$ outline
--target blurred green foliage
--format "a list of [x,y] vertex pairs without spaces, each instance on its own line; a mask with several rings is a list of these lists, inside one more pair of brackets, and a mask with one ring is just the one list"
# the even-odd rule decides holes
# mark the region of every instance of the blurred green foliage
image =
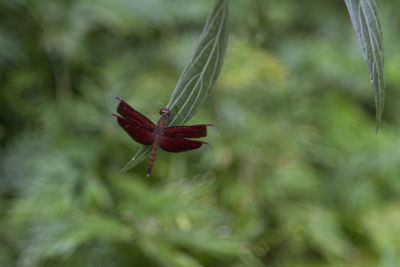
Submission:
[[378,2],[385,44],[386,60],[387,103],[381,132],[375,135],[374,104],[367,71],[343,1],[259,1],[232,0],[230,7],[230,41],[220,78],[207,103],[189,123],[213,123],[215,127],[206,139],[213,148],[177,154],[159,152],[151,179],[145,179],[146,161],[125,175],[117,172],[140,146],[121,130],[111,116],[117,104],[113,97],[120,96],[153,120],[158,119],[157,111],[166,104],[182,69],[190,57],[213,1],[157,0],[137,1],[39,0],[0,1],[0,266],[398,266],[400,259],[400,158],[399,123],[400,93],[396,89],[400,84],[400,39],[399,2],[394,0]]

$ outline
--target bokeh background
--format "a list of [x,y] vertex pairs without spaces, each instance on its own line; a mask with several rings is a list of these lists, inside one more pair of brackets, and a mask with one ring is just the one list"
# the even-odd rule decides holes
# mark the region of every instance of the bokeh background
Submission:
[[16,0],[0,2],[0,266],[399,266],[400,260],[400,94],[398,90],[400,83],[400,2],[396,0],[377,1],[385,44],[387,97],[383,123],[380,132],[375,134],[375,116],[373,95],[365,65],[343,1],[237,0],[230,3],[230,37],[222,73],[207,102],[188,124],[211,123],[215,125],[206,140],[213,145],[197,151],[177,154],[159,152],[150,180],[145,178],[147,161],[124,174],[117,173],[140,147],[116,123],[111,115],[117,104],[115,96],[121,97],[150,118],[156,121],[159,109],[167,103],[180,73],[190,58],[213,1],[163,0],[68,0]]

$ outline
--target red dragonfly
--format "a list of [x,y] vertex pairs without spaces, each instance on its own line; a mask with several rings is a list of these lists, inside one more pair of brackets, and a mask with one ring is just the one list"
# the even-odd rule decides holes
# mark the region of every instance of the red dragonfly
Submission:
[[146,117],[137,111],[124,101],[117,97],[120,102],[117,108],[117,112],[121,115],[111,114],[116,117],[119,124],[134,140],[143,145],[153,145],[153,147],[147,171],[147,177],[149,177],[154,163],[158,147],[160,146],[163,150],[170,152],[181,152],[196,149],[207,143],[200,141],[185,139],[188,138],[194,138],[205,137],[207,134],[207,126],[212,126],[212,124],[204,124],[188,126],[182,126],[166,127],[170,112],[166,107],[160,110],[161,117],[156,125]]

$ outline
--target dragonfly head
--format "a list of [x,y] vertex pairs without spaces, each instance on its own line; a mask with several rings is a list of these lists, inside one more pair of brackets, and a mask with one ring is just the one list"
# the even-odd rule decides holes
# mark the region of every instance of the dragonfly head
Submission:
[[162,115],[169,116],[170,112],[169,109],[165,108],[163,108],[160,110],[160,114]]

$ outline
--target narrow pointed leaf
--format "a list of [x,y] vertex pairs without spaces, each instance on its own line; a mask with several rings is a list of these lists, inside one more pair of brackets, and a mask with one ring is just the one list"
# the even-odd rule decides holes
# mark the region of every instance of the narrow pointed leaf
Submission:
[[208,95],[219,74],[222,64],[227,41],[227,26],[228,0],[219,0],[216,4],[213,10],[207,20],[206,25],[201,36],[197,47],[190,62],[185,68],[179,79],[176,87],[167,106],[171,113],[168,125],[182,125],[191,118],[202,104]]
[[152,146],[145,146],[145,145],[141,147],[132,158],[119,172],[122,173],[132,168],[143,161],[145,159],[149,156],[152,150]]
[[374,0],[345,0],[351,19],[354,28],[361,48],[364,59],[367,65],[371,83],[375,94],[377,129],[378,130],[380,125],[384,108],[385,89],[384,78],[383,42],[378,18],[376,4]]
[[[177,125],[182,125],[190,119],[204,102],[217,79],[222,66],[225,51],[227,43],[228,0],[217,0],[216,4],[209,15],[205,26],[201,35],[197,46],[190,61],[184,69],[172,94],[169,102],[166,106],[170,111],[168,126]],[[143,146],[125,166],[121,171],[125,171],[133,167],[139,163],[149,155],[151,151],[151,146]]]

